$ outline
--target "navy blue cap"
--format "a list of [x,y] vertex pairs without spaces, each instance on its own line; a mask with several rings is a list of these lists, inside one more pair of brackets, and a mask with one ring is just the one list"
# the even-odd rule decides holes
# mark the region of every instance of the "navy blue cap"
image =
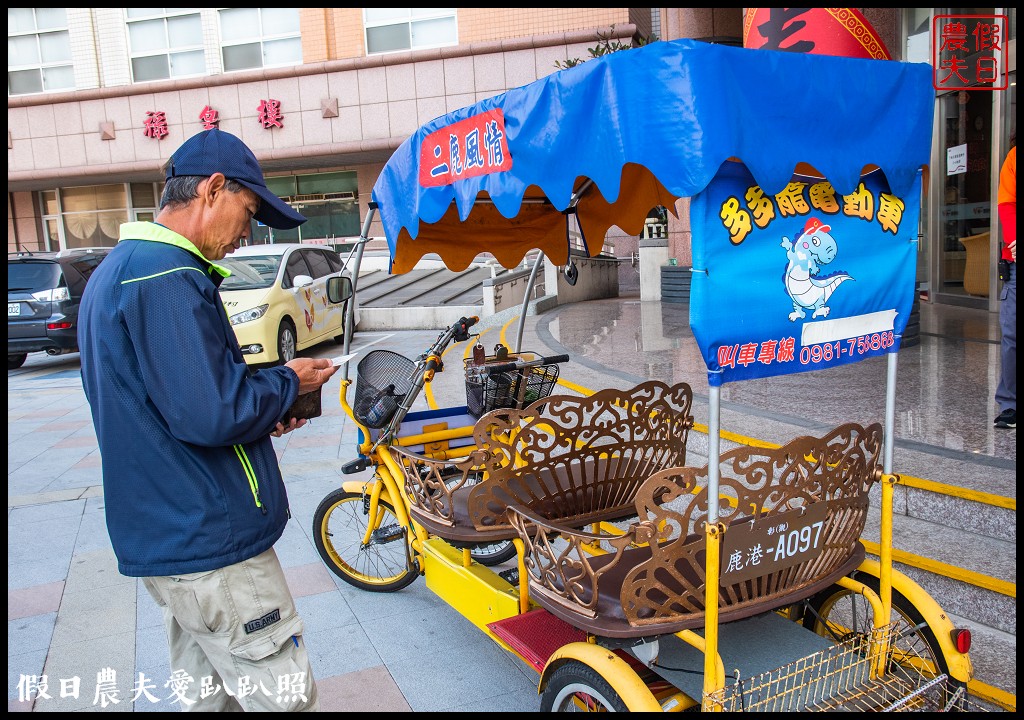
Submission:
[[167,167],[167,179],[178,176],[209,176],[219,172],[229,179],[237,181],[257,194],[261,199],[260,208],[253,217],[260,222],[275,229],[292,229],[305,222],[305,218],[267,188],[262,170],[253,152],[236,136],[216,128],[202,131],[190,138],[173,153]]

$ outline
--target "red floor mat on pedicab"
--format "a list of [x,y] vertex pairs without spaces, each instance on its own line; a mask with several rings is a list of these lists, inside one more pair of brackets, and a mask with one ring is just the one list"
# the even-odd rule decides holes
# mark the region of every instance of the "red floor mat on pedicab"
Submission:
[[586,633],[558,618],[543,608],[536,608],[525,613],[489,624],[488,628],[539,672],[543,669],[551,655],[561,647],[571,642],[586,641]]

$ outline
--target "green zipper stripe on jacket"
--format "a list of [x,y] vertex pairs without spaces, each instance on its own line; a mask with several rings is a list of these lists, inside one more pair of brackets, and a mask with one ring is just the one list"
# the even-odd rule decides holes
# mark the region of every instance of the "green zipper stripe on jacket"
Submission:
[[250,463],[241,445],[234,445],[233,447],[242,465],[246,475],[257,507],[264,508],[260,499],[258,481]]
[[189,266],[185,266],[168,270],[148,276],[128,280],[124,280],[121,284],[128,284],[158,277],[183,270],[190,270],[202,273],[202,271],[197,268]]

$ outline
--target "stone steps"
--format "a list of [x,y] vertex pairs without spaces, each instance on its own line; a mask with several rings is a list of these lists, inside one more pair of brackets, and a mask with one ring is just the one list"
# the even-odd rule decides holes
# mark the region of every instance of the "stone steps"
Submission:
[[[973,639],[971,655],[977,680],[1015,695],[1016,689],[1016,598],[993,589],[979,586],[956,576],[954,569],[952,578],[938,571],[928,561],[936,561],[952,568],[958,568],[1016,586],[1016,542],[970,532],[938,522],[907,515],[895,515],[893,522],[893,549],[925,559],[921,563],[894,559],[894,567],[918,583],[951,618],[957,626],[971,628]],[[880,509],[872,506],[862,538],[873,543],[878,543],[880,526]],[[937,502],[953,507],[965,500],[949,498]],[[941,519],[947,516],[938,512],[933,518]]]

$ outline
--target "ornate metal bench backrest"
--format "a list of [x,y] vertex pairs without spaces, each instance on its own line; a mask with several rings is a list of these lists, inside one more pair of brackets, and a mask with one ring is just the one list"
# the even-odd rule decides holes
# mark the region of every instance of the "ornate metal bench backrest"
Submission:
[[[730,534],[741,538],[746,522],[775,531],[766,547],[737,550],[738,559],[749,562],[758,551],[765,560],[762,572],[755,566],[723,572],[719,600],[722,609],[739,609],[746,606],[773,609],[773,601],[795,594],[839,569],[854,556],[866,520],[870,488],[881,476],[882,425],[844,424],[821,438],[801,437],[778,449],[744,447],[725,452],[720,459],[719,520],[727,526],[725,548]],[[543,521],[526,510],[509,514],[527,546],[531,587],[554,602],[584,617],[595,617],[602,575],[621,576],[620,599],[625,620],[634,627],[685,623],[693,627],[703,621],[705,594],[705,527],[708,515],[708,466],[702,468],[672,467],[653,474],[636,493],[638,521],[623,534],[603,537]],[[781,539],[786,553],[796,551],[785,563],[768,563],[766,552],[779,550],[775,543]],[[818,525],[792,543],[789,534],[808,523],[808,518],[821,519]],[[609,554],[595,557],[586,549],[599,541],[610,549]],[[738,564],[723,551],[723,568]]]
[[[847,423],[821,438],[801,437],[774,451],[748,447],[731,450],[721,456],[719,520],[733,531],[744,521],[783,517],[815,511],[823,518],[823,525],[811,534],[810,540],[821,546],[821,553],[766,575],[747,572],[745,581],[731,582],[723,572],[719,602],[728,608],[752,602],[770,604],[773,598],[788,594],[841,566],[854,551],[865,524],[871,486],[879,479],[883,428],[877,423],[866,428]],[[621,596],[627,619],[634,625],[657,623],[681,614],[704,613],[704,525],[707,519],[707,467],[698,470],[687,468],[666,470],[652,477],[638,493],[637,505],[641,518],[647,517],[658,529],[649,560],[630,571],[624,579]],[[699,585],[675,582],[685,577],[701,579]],[[778,536],[785,540],[788,521]],[[723,568],[728,568],[730,557],[724,557]]]
[[477,528],[508,527],[507,506],[514,502],[570,525],[632,514],[635,494],[645,480],[660,469],[685,464],[688,434],[692,424],[692,390],[685,382],[671,386],[659,381],[648,381],[627,390],[606,389],[589,396],[550,396],[519,410],[498,410],[482,416],[475,427],[475,440],[482,453],[487,479],[470,490],[467,513]]

